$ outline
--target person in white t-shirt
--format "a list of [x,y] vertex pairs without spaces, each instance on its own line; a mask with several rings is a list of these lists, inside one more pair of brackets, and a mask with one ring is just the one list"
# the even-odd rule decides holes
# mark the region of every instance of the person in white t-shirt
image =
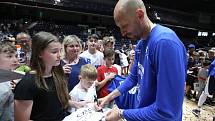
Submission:
[[[92,105],[90,106],[93,106],[95,98],[97,98],[95,85],[95,81],[97,78],[97,72],[96,68],[92,65],[90,64],[86,64],[81,67],[79,78],[80,81],[73,89],[69,94],[70,95],[72,100],[77,102],[84,101],[86,102],[86,107],[90,105],[90,102]],[[77,109],[73,108],[68,111],[72,112],[76,110]]]
[[96,49],[98,45],[98,36],[95,34],[93,34],[89,36],[88,39],[87,43],[88,47],[88,50],[87,50],[80,54],[80,57],[82,57],[86,59],[87,63],[94,65],[96,68],[104,64],[104,62],[103,57],[104,57],[103,53],[99,51]]

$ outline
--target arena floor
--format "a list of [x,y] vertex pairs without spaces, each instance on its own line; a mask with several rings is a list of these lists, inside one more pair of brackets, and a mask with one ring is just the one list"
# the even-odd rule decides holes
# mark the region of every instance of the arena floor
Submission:
[[199,118],[194,115],[193,116],[192,109],[193,109],[197,108],[197,104],[196,102],[192,100],[188,100],[187,98],[184,98],[183,113],[183,121],[213,121],[213,116],[215,116],[215,106],[211,106],[206,104],[204,105],[203,106],[201,112],[201,114]]

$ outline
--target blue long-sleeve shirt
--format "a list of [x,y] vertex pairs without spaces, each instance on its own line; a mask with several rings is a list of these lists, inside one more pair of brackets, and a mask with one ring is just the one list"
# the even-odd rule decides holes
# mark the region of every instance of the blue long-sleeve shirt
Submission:
[[132,109],[124,110],[123,113],[124,117],[129,121],[144,121],[148,120],[153,121],[182,121],[182,109],[184,93],[184,86],[185,82],[186,74],[187,61],[186,50],[183,44],[177,36],[173,31],[167,28],[160,25],[156,25],[152,30],[149,36],[146,40],[140,40],[136,47],[134,64],[130,74],[122,85],[117,88],[122,93],[127,91],[137,84],[139,86],[138,97],[138,103],[136,109]]

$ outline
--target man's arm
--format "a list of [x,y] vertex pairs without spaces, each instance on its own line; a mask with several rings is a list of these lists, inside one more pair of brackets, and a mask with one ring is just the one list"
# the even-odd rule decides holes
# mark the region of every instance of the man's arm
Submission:
[[186,55],[185,51],[181,45],[180,44],[170,40],[161,40],[157,46],[156,47],[154,54],[155,59],[154,62],[156,70],[157,76],[157,82],[156,97],[155,102],[145,107],[137,109],[133,109],[125,110],[123,111],[123,115],[127,120],[132,121],[145,121],[149,120],[166,121],[179,120],[182,115],[182,108],[184,93],[184,86],[186,74]]

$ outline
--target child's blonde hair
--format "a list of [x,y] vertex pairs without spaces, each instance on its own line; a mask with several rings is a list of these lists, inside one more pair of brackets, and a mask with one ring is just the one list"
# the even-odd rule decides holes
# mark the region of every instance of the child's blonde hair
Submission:
[[97,78],[97,70],[96,69],[93,65],[89,64],[85,64],[87,65],[83,65],[81,68],[80,72],[80,76],[83,76],[81,77],[86,78],[92,80],[96,80]]

